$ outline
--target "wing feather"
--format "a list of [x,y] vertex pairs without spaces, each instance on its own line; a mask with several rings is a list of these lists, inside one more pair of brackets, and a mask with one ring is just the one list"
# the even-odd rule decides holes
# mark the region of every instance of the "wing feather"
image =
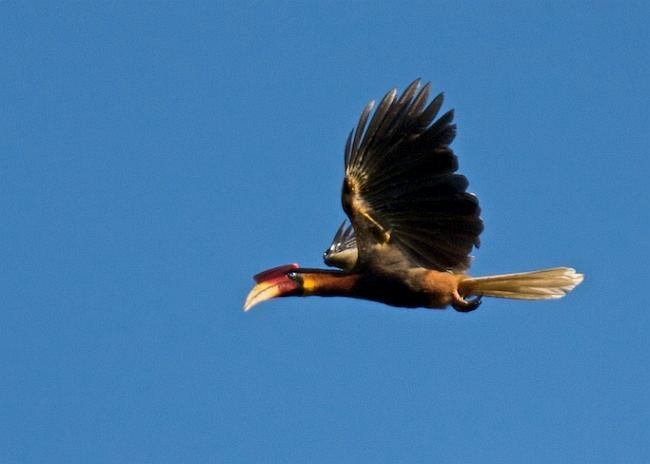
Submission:
[[457,158],[449,146],[456,134],[453,109],[435,120],[443,104],[443,94],[439,94],[428,103],[430,84],[421,87],[419,79],[409,85],[400,97],[394,88],[386,94],[370,118],[374,102],[369,103],[362,112],[355,130],[349,135],[345,149],[345,178],[343,184],[342,203],[355,231],[359,266],[381,263],[381,250],[400,251],[407,266],[420,266],[441,270],[464,271],[469,265],[469,254],[474,246],[479,246],[479,236],[483,228],[478,200],[473,194],[466,192],[468,181],[463,175],[456,173],[458,166]]

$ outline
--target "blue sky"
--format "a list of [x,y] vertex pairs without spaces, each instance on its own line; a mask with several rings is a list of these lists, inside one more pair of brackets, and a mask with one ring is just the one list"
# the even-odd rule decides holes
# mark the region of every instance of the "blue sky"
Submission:
[[[135,2],[0,3],[0,103],[0,291],[0,462],[529,462],[650,462],[650,311],[648,307],[650,127],[650,8],[643,2],[487,2],[349,3]],[[480,202],[486,227],[471,273],[478,275],[571,264],[587,275],[584,284],[564,300],[533,303],[489,300],[476,312],[400,310],[369,302],[341,299],[285,299],[267,303],[246,314],[240,309],[257,271],[289,261],[316,267],[343,215],[339,201],[343,143],[364,105],[396,85],[400,90],[418,76],[446,94],[445,109],[455,108],[459,134],[453,146]]]

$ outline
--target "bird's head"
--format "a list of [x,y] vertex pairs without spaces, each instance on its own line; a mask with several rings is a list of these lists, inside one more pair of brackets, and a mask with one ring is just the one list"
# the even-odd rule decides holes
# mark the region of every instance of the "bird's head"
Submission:
[[244,306],[244,311],[248,311],[254,306],[264,301],[274,298],[301,295],[303,292],[303,280],[295,270],[299,268],[299,264],[293,263],[272,268],[259,273],[253,277],[256,284],[247,296]]
[[312,295],[323,296],[354,296],[354,288],[359,275],[337,270],[305,268],[301,268],[294,263],[273,268],[262,272],[254,276],[256,284],[247,296],[244,306],[244,311],[250,310],[253,306],[270,299],[274,298],[292,296],[308,296]]

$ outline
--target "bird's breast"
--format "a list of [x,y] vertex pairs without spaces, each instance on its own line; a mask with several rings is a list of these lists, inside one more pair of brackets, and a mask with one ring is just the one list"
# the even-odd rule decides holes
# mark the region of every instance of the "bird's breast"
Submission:
[[357,283],[355,290],[359,297],[381,302],[392,306],[412,308],[418,307],[435,308],[443,308],[450,304],[454,283],[457,278],[452,274],[426,270],[415,270],[391,274],[387,273],[378,275],[362,276]]

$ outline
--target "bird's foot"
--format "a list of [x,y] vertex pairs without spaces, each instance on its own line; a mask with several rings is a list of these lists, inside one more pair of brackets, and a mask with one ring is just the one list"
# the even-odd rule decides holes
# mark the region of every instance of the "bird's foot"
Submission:
[[480,306],[481,302],[481,296],[477,296],[472,299],[468,300],[463,298],[458,295],[452,302],[452,306],[456,311],[463,312],[470,312],[476,310]]

